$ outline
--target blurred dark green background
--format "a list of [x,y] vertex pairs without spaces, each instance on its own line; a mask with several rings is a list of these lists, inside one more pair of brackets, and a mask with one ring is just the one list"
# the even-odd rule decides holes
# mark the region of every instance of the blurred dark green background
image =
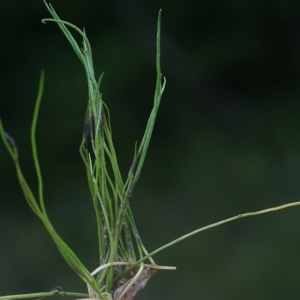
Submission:
[[[124,177],[132,160],[135,141],[140,141],[151,109],[155,83],[155,44],[157,13],[162,7],[162,70],[167,83],[147,159],[132,201],[132,208],[144,243],[149,251],[197,228],[245,212],[258,210],[300,200],[300,81],[300,1],[228,1],[149,1],[51,0],[52,4],[61,18],[85,28],[92,45],[96,74],[106,71],[102,86],[103,97],[110,109],[115,143]],[[46,83],[37,132],[40,159],[44,177],[46,204],[54,226],[91,271],[98,266],[95,220],[83,166],[77,149],[81,140],[87,93],[84,69],[56,24],[42,25],[40,19],[50,15],[41,0],[27,1],[7,0],[0,3],[1,75],[0,115],[6,129],[17,143],[24,172],[36,193],[37,188],[31,153],[29,136],[40,71],[46,70]],[[154,257],[159,265],[177,265],[177,271],[159,271],[136,299],[299,299],[300,254],[300,208],[296,207],[267,215],[244,219],[204,232],[168,249]],[[86,287],[64,262],[42,225],[26,205],[16,178],[13,163],[0,143],[0,295],[47,291],[59,285],[65,290],[86,291]]]

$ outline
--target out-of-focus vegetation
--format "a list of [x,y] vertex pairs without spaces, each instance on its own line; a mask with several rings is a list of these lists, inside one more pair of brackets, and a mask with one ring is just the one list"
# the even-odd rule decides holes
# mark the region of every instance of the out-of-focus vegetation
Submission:
[[[135,141],[141,139],[152,104],[155,81],[155,40],[157,11],[162,7],[162,72],[168,81],[143,172],[135,191],[131,204],[143,241],[149,251],[194,229],[240,213],[257,210],[299,200],[300,160],[300,23],[299,19],[300,5],[297,1],[188,1],[176,3],[167,0],[142,2],[51,0],[61,18],[85,28],[92,45],[96,72],[105,71],[102,87],[103,97],[110,109],[114,142],[125,177],[133,157]],[[46,84],[37,133],[37,142],[45,185],[45,201],[54,225],[91,271],[97,267],[97,241],[94,215],[84,170],[78,150],[82,135],[87,93],[84,70],[57,26],[40,24],[40,19],[50,16],[42,1],[23,1],[11,0],[0,3],[2,45],[0,114],[5,127],[18,145],[21,165],[33,186],[36,181],[31,155],[29,132],[41,68],[46,71]],[[299,207],[267,215],[241,220],[213,229],[183,242],[154,257],[160,264],[177,266],[177,272],[158,272],[136,299],[241,299],[299,299]],[[42,226],[26,205],[16,179],[14,167],[4,147],[0,144],[0,265],[1,272],[0,295],[47,291],[58,285],[67,290],[86,290],[85,286],[66,265]]]

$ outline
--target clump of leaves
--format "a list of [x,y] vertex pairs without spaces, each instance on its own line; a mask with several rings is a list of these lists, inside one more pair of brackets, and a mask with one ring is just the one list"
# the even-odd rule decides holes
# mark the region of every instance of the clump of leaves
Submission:
[[[42,177],[37,152],[36,140],[35,135],[40,105],[42,97],[45,76],[43,71],[41,75],[39,89],[34,112],[31,130],[31,139],[33,159],[38,181],[38,197],[35,197],[24,177],[19,162],[19,154],[15,141],[6,133],[0,119],[0,134],[4,144],[14,162],[18,179],[27,202],[30,207],[43,223],[67,263],[87,284],[88,294],[62,291],[56,288],[49,292],[41,293],[0,297],[0,300],[9,299],[51,296],[56,295],[111,300],[132,300],[140,290],[144,288],[150,278],[160,269],[174,270],[176,267],[165,267],[157,265],[151,256],[190,236],[205,230],[240,218],[264,213],[300,204],[300,202],[293,203],[252,213],[240,214],[231,218],[206,226],[181,237],[157,249],[149,254],[143,244],[133,217],[130,205],[130,201],[141,172],[153,130],[155,121],[166,81],[162,76],[160,64],[160,42],[161,10],[158,15],[156,47],[156,67],[157,75],[153,106],[141,144],[135,147],[134,157],[126,179],[121,177],[116,154],[113,143],[109,111],[102,99],[100,88],[103,73],[97,81],[94,72],[91,46],[85,32],[68,22],[61,20],[51,5],[44,2],[53,18],[42,19],[42,23],[56,22],[70,43],[85,69],[88,85],[88,100],[82,141],[80,145],[80,153],[86,168],[88,183],[96,216],[97,224],[99,255],[99,266],[94,271],[90,272],[54,229],[48,217],[44,201]],[[76,30],[83,39],[81,48],[76,42],[68,28]],[[132,277],[128,280],[124,277],[130,273]],[[148,265],[145,260],[149,260]]]
[[[38,114],[43,92],[44,80],[44,71],[41,75],[40,86],[33,117],[31,137],[34,162],[38,180],[39,188],[38,201],[23,176],[19,162],[18,150],[14,141],[4,130],[0,122],[0,130],[3,141],[15,164],[19,181],[28,204],[34,212],[42,221],[62,255],[70,267],[86,282],[88,289],[88,297],[92,298],[115,299],[133,299],[139,290],[144,287],[149,279],[155,274],[156,270],[160,268],[149,255],[144,246],[137,229],[130,206],[130,200],[141,172],[153,130],[156,117],[161,98],[165,85],[165,78],[162,85],[162,76],[160,68],[160,30],[161,10],[158,16],[157,43],[157,78],[154,97],[154,103],[141,144],[136,147],[132,164],[125,181],[121,176],[113,143],[109,112],[102,99],[100,88],[102,76],[96,81],[93,65],[92,49],[84,31],[66,21],[60,20],[52,6],[44,1],[53,19],[42,19],[42,23],[56,22],[70,43],[85,69],[88,85],[88,101],[82,141],[80,145],[80,153],[86,168],[88,183],[96,216],[97,223],[99,250],[99,268],[92,272],[88,271],[81,261],[71,249],[62,239],[54,229],[47,215],[44,202],[42,177],[37,152],[35,136]],[[76,30],[83,37],[83,43],[80,48],[70,32],[68,27]],[[123,277],[131,271],[132,278],[128,280]],[[112,172],[108,172],[107,161],[109,164]],[[149,264],[144,263],[148,257]]]

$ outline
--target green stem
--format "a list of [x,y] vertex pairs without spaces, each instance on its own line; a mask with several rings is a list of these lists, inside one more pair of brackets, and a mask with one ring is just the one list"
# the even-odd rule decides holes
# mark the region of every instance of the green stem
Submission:
[[43,198],[43,182],[37,153],[36,138],[36,128],[38,119],[39,111],[40,106],[43,94],[44,87],[45,73],[43,70],[41,73],[39,87],[38,93],[35,106],[34,111],[33,119],[31,129],[31,135],[32,153],[38,180],[39,192],[39,197],[40,207],[43,215],[46,216],[46,211]]
[[116,280],[121,277],[125,274],[150,257],[167,248],[183,240],[203,231],[216,227],[235,220],[251,216],[254,216],[279,210],[284,209],[289,207],[298,206],[300,205],[300,200],[299,202],[295,202],[286,204],[279,206],[258,211],[254,212],[239,214],[238,215],[218,222],[208,225],[184,235],[177,239],[176,239],[169,243],[155,250],[136,262],[131,266],[127,268],[124,272],[115,277],[114,280]]
[[13,295],[5,296],[1,296],[0,299],[1,300],[23,299],[30,298],[39,298],[51,296],[67,296],[83,298],[88,298],[89,296],[88,294],[82,293],[69,292],[63,291],[54,290],[50,292],[44,292],[27,294]]

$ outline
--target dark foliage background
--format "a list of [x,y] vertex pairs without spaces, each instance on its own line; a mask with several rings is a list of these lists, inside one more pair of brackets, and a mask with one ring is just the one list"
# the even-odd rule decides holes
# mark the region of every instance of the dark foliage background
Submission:
[[[114,139],[124,177],[132,160],[135,140],[140,142],[152,104],[155,81],[155,39],[158,8],[163,8],[162,29],[162,70],[167,82],[153,138],[143,172],[132,201],[132,206],[142,238],[149,251],[199,227],[245,212],[257,210],[299,200],[300,160],[299,78],[300,72],[300,1],[273,1],[205,1],[144,1],[52,0],[51,2],[61,18],[85,28],[93,48],[94,61],[97,74],[105,71],[102,91],[111,113]],[[47,208],[57,230],[91,271],[98,266],[95,221],[84,170],[78,151],[82,133],[87,94],[84,69],[56,24],[42,25],[40,19],[50,15],[41,1],[0,1],[1,82],[0,115],[6,129],[17,142],[24,171],[30,184],[37,190],[29,139],[31,120],[41,68],[46,71],[46,84],[38,128],[39,153],[44,177]],[[159,271],[136,299],[299,299],[300,252],[299,225],[300,208],[296,207],[267,215],[244,219],[199,234],[155,256],[159,265],[177,265],[177,272]],[[0,144],[0,295],[47,291],[59,285],[65,290],[87,291],[85,286],[64,262],[39,221],[26,205],[16,179],[14,166],[4,147]]]

